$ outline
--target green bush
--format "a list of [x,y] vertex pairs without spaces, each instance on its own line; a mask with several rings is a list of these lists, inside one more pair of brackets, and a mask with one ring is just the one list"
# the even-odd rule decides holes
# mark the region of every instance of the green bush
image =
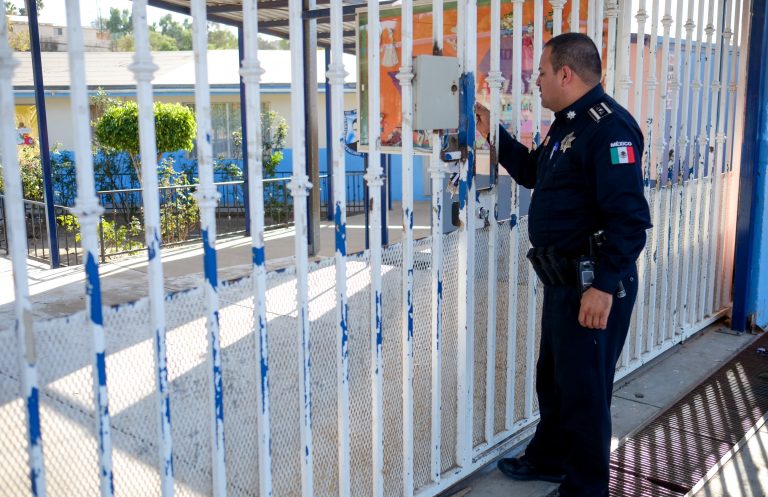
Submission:
[[[35,145],[19,147],[18,157],[19,163],[19,168],[21,177],[23,198],[29,200],[40,201],[44,200],[43,178],[39,147],[36,143]],[[0,193],[4,193],[4,177],[2,174],[3,165],[0,165]]]
[[[138,104],[132,101],[121,102],[110,99],[106,104],[102,114],[94,122],[94,135],[98,144],[109,151],[123,151],[129,154],[138,178],[141,179]],[[156,144],[159,162],[161,154],[180,150],[192,151],[196,128],[195,117],[191,109],[179,103],[167,103],[155,102],[154,107]]]

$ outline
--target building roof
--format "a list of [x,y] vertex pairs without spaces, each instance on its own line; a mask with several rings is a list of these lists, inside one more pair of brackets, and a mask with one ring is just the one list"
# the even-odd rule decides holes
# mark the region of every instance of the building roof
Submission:
[[[86,80],[90,88],[132,89],[136,84],[133,73],[128,69],[135,55],[131,52],[85,52]],[[153,62],[158,66],[153,83],[157,89],[193,89],[195,82],[194,52],[189,51],[152,52]],[[239,90],[239,59],[237,50],[218,50],[208,52],[208,76],[211,87],[229,87]],[[266,87],[273,86],[286,87],[291,81],[290,50],[259,50],[259,60],[265,72],[260,83]],[[46,89],[68,92],[70,83],[68,54],[64,52],[42,52],[42,58],[44,85]],[[27,52],[17,52],[13,55],[19,63],[14,73],[13,83],[16,92],[34,89],[31,54]],[[347,74],[346,84],[354,84],[356,80],[355,59],[354,55],[344,54],[344,63]],[[320,55],[317,62],[318,84],[325,81],[324,56]]]
[[[257,0],[259,32],[276,36],[287,39],[290,35],[289,26],[289,0]],[[206,11],[208,20],[239,27],[243,26],[242,0],[206,0]],[[349,53],[355,53],[356,49],[355,32],[356,27],[355,16],[359,10],[364,10],[367,4],[367,0],[342,0],[343,10],[343,36],[344,50]],[[319,46],[328,46],[330,41],[329,5],[331,0],[317,0],[315,9],[303,9],[302,18],[307,19],[312,19],[316,20],[317,42]],[[175,12],[190,15],[191,0],[148,0],[149,5]],[[378,0],[381,6],[395,3],[395,0]]]

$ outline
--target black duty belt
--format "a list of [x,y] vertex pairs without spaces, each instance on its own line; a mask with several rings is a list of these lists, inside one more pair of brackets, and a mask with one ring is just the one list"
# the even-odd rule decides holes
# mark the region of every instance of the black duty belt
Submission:
[[553,247],[533,247],[528,252],[526,256],[531,263],[538,277],[545,286],[558,286],[575,285],[577,282],[577,271],[578,259],[567,258],[557,253]]

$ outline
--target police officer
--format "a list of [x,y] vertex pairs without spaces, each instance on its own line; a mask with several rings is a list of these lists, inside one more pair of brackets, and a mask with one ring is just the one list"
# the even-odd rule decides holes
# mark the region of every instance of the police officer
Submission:
[[[634,118],[604,91],[600,83],[602,67],[598,51],[589,36],[571,32],[552,38],[543,49],[537,81],[543,106],[555,112],[555,119],[543,143],[532,152],[500,128],[498,151],[499,163],[524,187],[534,189],[528,215],[529,237],[534,250],[545,249],[557,260],[561,269],[558,279],[545,281],[540,351],[537,367],[537,391],[541,417],[534,436],[522,457],[502,459],[497,467],[512,479],[560,482],[560,497],[608,497],[611,420],[610,407],[615,367],[626,338],[637,293],[636,261],[646,241],[646,229],[651,228],[649,208],[643,193],[641,162],[644,138]],[[579,261],[594,261],[588,290],[579,285]],[[486,107],[476,106],[478,132],[488,137],[490,116]],[[603,243],[595,243],[593,234],[603,231]]]

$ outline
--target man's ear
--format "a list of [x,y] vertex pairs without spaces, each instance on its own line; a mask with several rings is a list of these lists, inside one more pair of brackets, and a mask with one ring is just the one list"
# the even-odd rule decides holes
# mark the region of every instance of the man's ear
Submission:
[[561,83],[561,86],[565,86],[570,83],[574,79],[575,75],[574,71],[567,65],[563,65],[560,70],[559,75],[559,79]]

